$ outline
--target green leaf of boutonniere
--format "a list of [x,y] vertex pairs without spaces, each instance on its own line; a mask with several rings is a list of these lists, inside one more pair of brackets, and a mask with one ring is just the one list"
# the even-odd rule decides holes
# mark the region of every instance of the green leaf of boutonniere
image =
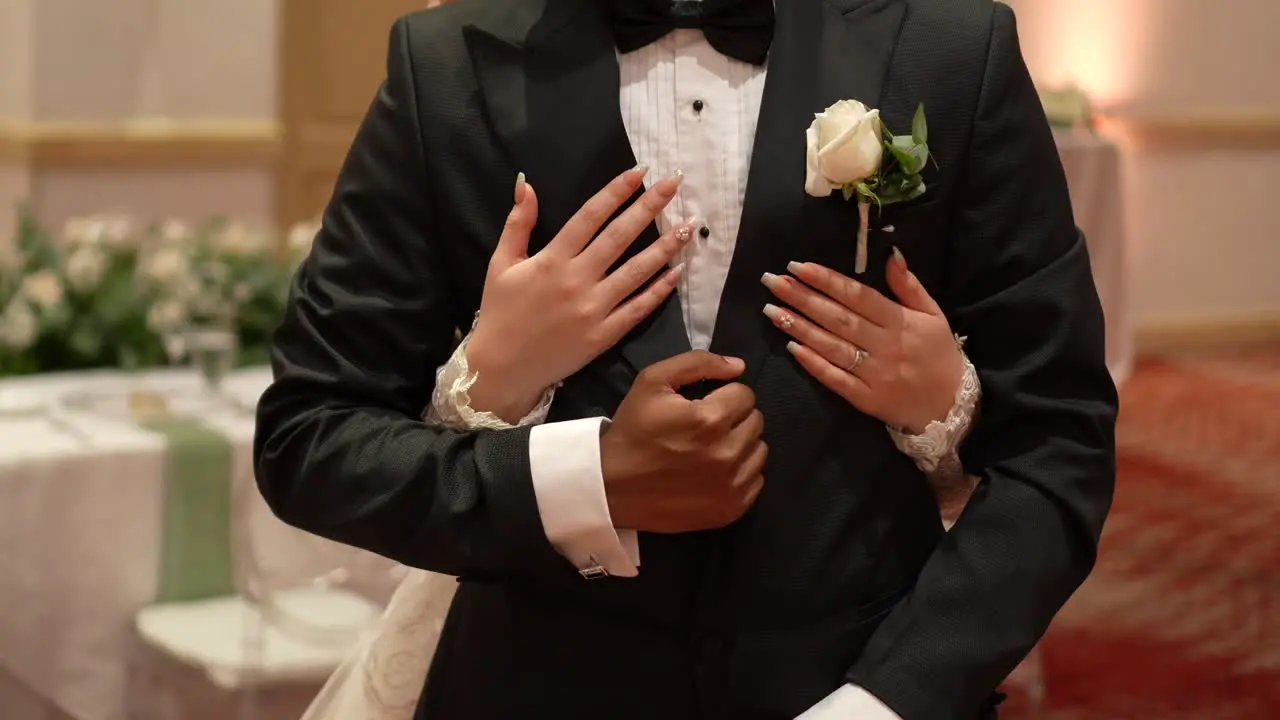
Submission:
[[898,178],[893,184],[886,186],[880,190],[879,195],[880,202],[885,205],[908,201],[917,198],[925,193],[926,187],[920,176]]
[[923,103],[920,103],[913,118],[911,136],[915,144],[919,145],[923,145],[927,144],[928,135],[926,118]]
[[922,103],[918,107],[913,119],[910,135],[896,135],[886,130],[883,145],[886,152],[885,160],[880,170],[868,183],[874,193],[873,200],[880,206],[907,201],[918,197],[927,191],[921,174],[932,157],[927,142],[927,126]]
[[901,174],[910,175],[918,175],[923,169],[929,157],[928,148],[915,142],[913,138],[905,136],[896,136],[886,146],[900,166]]

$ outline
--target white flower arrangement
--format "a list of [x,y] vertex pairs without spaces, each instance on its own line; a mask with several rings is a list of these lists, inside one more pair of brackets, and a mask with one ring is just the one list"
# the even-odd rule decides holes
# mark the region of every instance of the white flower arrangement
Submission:
[[282,237],[239,223],[210,223],[197,229],[174,219],[145,228],[122,217],[103,215],[72,219],[55,235],[40,228],[28,214],[22,212],[15,252],[0,253],[0,376],[92,367],[134,368],[172,363],[181,357],[182,333],[215,326],[237,333],[244,362],[264,361],[270,336],[284,309],[290,278],[309,244],[300,239],[314,233],[314,223],[301,224]]

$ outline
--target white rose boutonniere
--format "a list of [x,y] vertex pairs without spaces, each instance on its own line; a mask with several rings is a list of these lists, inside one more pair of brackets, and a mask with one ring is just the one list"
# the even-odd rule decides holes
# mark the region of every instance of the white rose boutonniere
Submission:
[[871,203],[879,206],[910,200],[923,194],[926,190],[921,174],[930,157],[927,141],[927,128],[923,105],[917,108],[910,135],[896,136],[883,126],[879,111],[854,100],[841,100],[816,115],[806,134],[806,192],[813,197],[826,197],[840,189],[845,200],[857,198],[860,219],[857,240],[855,273],[865,273],[867,258],[867,238]]

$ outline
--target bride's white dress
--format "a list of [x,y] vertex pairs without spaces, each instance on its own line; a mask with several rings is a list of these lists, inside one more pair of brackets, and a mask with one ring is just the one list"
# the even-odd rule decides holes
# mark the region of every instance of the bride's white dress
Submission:
[[[301,720],[412,720],[457,584],[455,577],[412,568],[394,593],[381,620],[373,630],[362,637],[350,655],[329,679]],[[468,336],[457,347],[449,361],[438,370],[431,404],[424,411],[424,420],[433,426],[464,430],[510,427],[491,414],[472,412],[465,394],[476,378],[468,367],[465,352]],[[538,424],[546,419],[554,389],[549,389],[537,405],[518,425]]]
[[[412,720],[458,582],[454,577],[413,568],[395,591],[379,624],[360,640],[350,655],[328,680],[301,720]],[[473,412],[465,403],[458,404],[475,378],[466,365],[465,338],[446,365],[439,369],[431,406],[424,411],[424,419],[432,425],[464,429],[507,426],[490,414]],[[938,497],[944,523],[948,528],[957,516],[976,484],[976,479],[942,476],[954,471],[938,469],[943,472],[929,476]],[[531,413],[520,421],[520,425],[536,424],[545,420],[552,395],[550,389]]]
[[303,716],[303,720],[410,720],[413,716],[457,583],[453,577],[420,570],[412,570],[395,591],[380,624],[361,639],[351,654],[329,679]]

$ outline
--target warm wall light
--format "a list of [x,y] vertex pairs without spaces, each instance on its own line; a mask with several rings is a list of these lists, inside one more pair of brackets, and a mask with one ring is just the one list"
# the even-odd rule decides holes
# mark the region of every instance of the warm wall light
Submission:
[[1047,88],[1074,85],[1084,89],[1096,107],[1114,107],[1126,103],[1140,89],[1150,60],[1147,44],[1154,18],[1151,0],[1016,0],[1011,3],[1018,15],[1023,51],[1029,66],[1038,83]]

